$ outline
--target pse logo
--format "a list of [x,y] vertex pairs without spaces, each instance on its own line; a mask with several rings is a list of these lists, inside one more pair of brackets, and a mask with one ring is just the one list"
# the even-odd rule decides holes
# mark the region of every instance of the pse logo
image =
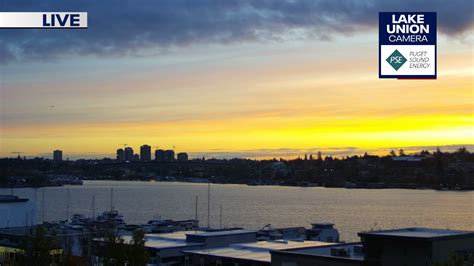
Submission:
[[87,28],[88,26],[87,12],[0,12],[0,28],[43,28],[64,29]]

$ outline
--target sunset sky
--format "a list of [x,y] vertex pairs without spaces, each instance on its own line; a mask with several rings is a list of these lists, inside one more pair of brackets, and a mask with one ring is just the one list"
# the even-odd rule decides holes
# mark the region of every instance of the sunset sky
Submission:
[[[0,7],[1,11],[89,11],[89,30],[0,30],[0,156],[16,157],[12,152],[21,151],[27,156],[51,156],[52,150],[62,149],[65,157],[82,158],[113,157],[116,149],[126,143],[138,151],[141,144],[190,152],[192,156],[221,157],[292,157],[321,150],[326,154],[336,155],[370,153],[384,153],[393,148],[405,147],[409,150],[441,146],[447,149],[474,144],[474,70],[473,1],[396,1],[385,3],[380,1],[125,1],[116,4],[111,1],[77,1],[73,3],[5,0]],[[438,80],[390,80],[378,78],[378,44],[377,21],[379,11],[413,11],[438,11]]]

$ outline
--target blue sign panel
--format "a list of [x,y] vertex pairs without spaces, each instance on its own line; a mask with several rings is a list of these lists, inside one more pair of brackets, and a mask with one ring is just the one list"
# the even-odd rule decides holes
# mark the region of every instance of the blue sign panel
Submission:
[[379,12],[379,78],[419,79],[435,79],[437,76],[437,63],[436,56],[437,52],[436,48],[437,40],[436,12]]

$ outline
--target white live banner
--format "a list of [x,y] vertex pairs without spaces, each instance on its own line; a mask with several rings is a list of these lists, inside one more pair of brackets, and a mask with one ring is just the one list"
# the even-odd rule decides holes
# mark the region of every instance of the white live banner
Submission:
[[0,12],[0,28],[51,28],[58,29],[63,28],[67,29],[74,28],[87,28],[87,12]]

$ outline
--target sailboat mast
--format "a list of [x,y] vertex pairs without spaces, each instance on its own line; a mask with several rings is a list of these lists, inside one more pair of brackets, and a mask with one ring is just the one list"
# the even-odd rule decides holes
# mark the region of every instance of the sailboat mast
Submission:
[[45,192],[44,194],[45,190],[43,187],[42,192],[42,221],[44,224],[45,220]]
[[198,220],[198,196],[196,196],[195,199],[195,220]]
[[207,226],[209,230],[210,228],[210,190],[211,184],[209,181],[208,186],[208,199],[207,214]]
[[111,188],[111,210],[112,212],[114,207],[113,206],[113,188]]
[[92,219],[94,222],[95,218],[95,195],[93,195],[92,200]]
[[69,216],[70,206],[70,191],[68,187],[67,190],[67,207],[66,222],[70,221],[69,220]]
[[222,229],[222,205],[220,205],[220,229]]

